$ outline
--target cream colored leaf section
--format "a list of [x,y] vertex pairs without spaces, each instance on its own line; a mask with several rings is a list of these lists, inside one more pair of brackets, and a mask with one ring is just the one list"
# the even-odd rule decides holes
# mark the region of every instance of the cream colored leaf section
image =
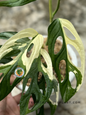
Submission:
[[[53,81],[53,80],[56,80],[57,81],[56,77],[53,75],[53,66],[52,66],[52,62],[51,59],[48,53],[45,49],[41,49],[41,54],[43,57],[47,65],[47,68],[46,67],[44,67],[44,65],[41,63],[41,66],[44,72],[47,73],[49,77],[49,79]],[[54,92],[54,94],[56,94],[56,97],[55,98],[56,98],[56,102],[54,102],[50,98],[49,100],[53,105],[58,105],[58,86],[56,86],[57,91],[56,92]],[[54,89],[53,90],[54,90]],[[52,93],[53,93],[53,92]]]
[[[56,87],[57,91],[55,93],[54,88],[51,96],[53,96],[57,99],[54,101],[53,100],[55,99],[52,100],[50,97],[49,100],[53,105],[58,105],[59,97],[59,83]],[[55,76],[54,77],[53,75],[54,80],[58,81],[57,80]]]
[[[36,36],[34,40],[30,43],[28,47],[25,51],[22,56],[22,59],[23,65],[27,66],[26,67],[26,72],[25,77],[28,72],[34,60],[35,59],[39,57],[40,51],[43,45],[44,40],[43,36],[39,34],[39,35]],[[32,52],[29,58],[26,56],[27,51],[31,44],[33,44],[34,45],[32,51]]]
[[47,64],[47,68],[43,66],[45,65],[41,64],[42,68],[44,71],[44,72],[48,74],[50,80],[53,80],[53,69],[52,71],[53,67],[52,69],[53,65],[52,67],[52,62],[50,57],[46,50],[45,49],[41,49],[41,54],[45,60],[46,64]]
[[4,73],[4,77],[5,76],[7,72],[11,69],[12,65],[14,65],[17,61],[21,55],[23,53],[20,53],[15,59],[8,63],[1,65],[0,66],[0,73]]
[[[13,36],[9,40],[7,40],[7,42],[0,48],[0,59],[8,53],[14,49],[10,48],[9,47],[16,45],[17,43],[16,42],[18,40],[22,38],[25,38],[25,37],[35,37],[39,33],[33,29],[29,28],[21,31]],[[21,46],[19,48],[24,46]],[[25,44],[24,44],[25,45]],[[9,48],[9,49],[8,49]]]
[[[66,33],[65,33],[64,29],[63,28],[64,35],[64,36],[66,39],[65,38],[66,42],[66,45],[69,44],[73,45],[78,52],[80,56],[81,62],[81,67],[78,67],[78,68],[84,78],[85,63],[85,56],[84,47],[82,42],[77,32],[71,22],[65,19],[60,19],[60,20],[62,27],[62,28],[65,27],[66,28],[74,35],[75,39],[76,40],[73,40],[67,37]],[[79,87],[76,89],[78,90],[80,86],[79,84]]]

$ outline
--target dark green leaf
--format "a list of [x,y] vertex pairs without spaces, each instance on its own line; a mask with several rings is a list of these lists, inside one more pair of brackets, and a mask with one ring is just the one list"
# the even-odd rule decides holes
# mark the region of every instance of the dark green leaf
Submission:
[[[55,19],[57,20],[54,20],[51,24],[48,29],[48,43],[47,41],[49,53],[52,60],[53,66],[56,73],[58,77],[60,88],[61,95],[64,102],[66,102],[76,93],[76,89],[79,85],[80,83],[81,85],[82,77],[81,72],[72,64],[70,62],[68,58],[68,54],[67,50],[66,41],[65,41],[66,39],[64,35],[64,33],[61,23],[59,19]],[[63,39],[63,44],[62,48],[58,54],[54,54],[54,48],[56,40],[60,35]],[[62,83],[61,78],[61,74],[59,68],[59,64],[61,60],[65,60],[66,64],[66,75],[64,80],[63,81]],[[72,71],[74,73],[77,81],[77,85],[75,89],[73,89],[69,80],[69,72],[71,72]]]
[[4,32],[0,33],[0,39],[6,39],[7,40],[8,39],[17,33],[18,32]]
[[57,105],[53,105],[49,99],[47,102],[50,106],[51,111],[51,115],[54,115],[55,111],[57,107]]
[[[11,66],[6,67],[9,68],[9,72],[4,76],[2,82],[0,84],[0,100],[1,100],[8,95],[11,91],[16,85],[17,84],[23,79],[21,78],[16,78],[12,85],[10,85],[10,78],[13,73],[13,71],[17,66],[17,62],[16,64],[10,67]],[[6,70],[5,69],[5,71],[6,71]]]
[[0,2],[0,6],[15,7],[16,6],[22,6],[31,2],[35,1],[37,0],[5,0],[7,1],[2,1]]
[[44,105],[39,109],[39,113],[35,114],[38,115],[44,115]]
[[12,61],[12,58],[8,57],[10,58],[6,58],[6,57],[2,59],[1,58],[0,63],[3,63],[4,64],[9,62]]
[[[22,80],[24,75],[21,77],[16,77],[16,78],[12,85],[10,83],[10,79],[11,75],[15,73],[15,69],[18,67],[19,67],[23,68],[24,72],[26,72],[26,68],[24,64],[23,63],[24,60],[22,61],[21,57],[28,46],[30,42],[29,43],[29,39],[28,38],[28,42],[27,44],[26,38],[23,38],[22,36],[26,37],[33,37],[38,33],[35,30],[31,29],[28,29],[24,30],[25,32],[21,32],[15,35],[13,36],[14,35],[9,35],[9,37],[12,37],[3,45],[4,46],[0,48],[0,63],[3,63],[3,65],[0,65],[0,73],[3,73],[4,74],[3,77],[2,81],[0,83],[0,100],[1,100],[6,97],[17,84]],[[16,58],[12,60],[11,58],[12,56],[16,56]],[[21,39],[21,42],[18,42],[17,44],[17,40],[18,40]],[[26,40],[22,43],[22,39],[24,39]],[[25,56],[26,58],[26,54],[25,52]],[[22,33],[22,35],[21,37],[21,33]],[[27,34],[29,35],[26,35]]]
[[[46,102],[49,98],[51,94],[52,90],[52,83],[47,74],[47,73],[44,72],[41,67],[41,63],[40,58],[36,59],[35,59],[28,74],[27,75],[24,79],[23,82],[23,92],[24,94],[25,87],[27,82],[29,78],[32,78],[32,80],[31,84],[28,89],[26,93],[23,95],[22,95],[20,103],[20,106],[21,110],[20,111],[21,115],[26,115],[26,114],[36,110],[40,108],[45,102],[46,104]],[[38,73],[39,71],[42,72],[43,75],[45,79],[47,86],[47,91],[45,91],[45,94],[41,93],[40,88],[39,88],[37,79],[38,77]],[[30,97],[33,93],[34,94],[36,98],[34,107],[30,110],[28,108],[28,104]],[[34,74],[35,72],[35,76]],[[45,83],[44,84],[45,86]]]

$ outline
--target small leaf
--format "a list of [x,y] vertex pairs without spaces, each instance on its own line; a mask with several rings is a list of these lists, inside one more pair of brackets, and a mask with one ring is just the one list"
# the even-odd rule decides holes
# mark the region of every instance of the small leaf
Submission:
[[[48,29],[48,43],[47,41],[49,53],[52,60],[53,66],[56,73],[58,77],[60,88],[61,95],[64,102],[66,102],[77,92],[80,87],[82,83],[83,76],[84,76],[85,60],[84,48],[81,40],[79,36],[73,26],[69,21],[62,19],[55,19],[51,24]],[[67,45],[68,43],[73,45],[79,53],[81,58],[81,68],[78,68],[71,63],[68,57]],[[59,68],[59,64],[61,60],[65,60],[66,64],[66,74],[65,78],[62,83],[61,80],[61,76]],[[55,54],[54,53],[54,49],[56,38],[57,40],[60,35],[63,39],[63,44],[62,48],[59,53]],[[76,87],[74,90],[71,86],[71,84],[69,80],[69,72],[71,72],[72,71],[75,75],[77,83]],[[71,33],[75,36],[76,40],[72,40],[67,37],[66,36],[65,32],[63,27],[65,27],[70,30]]]
[[4,32],[0,33],[0,39],[6,39],[7,40],[8,39],[17,33],[18,32]]
[[22,6],[31,2],[35,1],[37,0],[5,0],[7,1],[2,1],[0,2],[0,6],[15,7],[16,6]]

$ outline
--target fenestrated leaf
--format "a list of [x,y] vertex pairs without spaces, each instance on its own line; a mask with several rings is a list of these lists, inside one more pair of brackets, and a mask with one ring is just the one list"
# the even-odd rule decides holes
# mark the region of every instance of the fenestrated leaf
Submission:
[[0,1],[0,6],[2,6],[13,7],[18,6],[22,6],[31,2],[36,1],[37,0],[7,0],[5,1]]
[[[40,53],[39,58],[36,58],[33,62],[29,72],[27,74],[23,81],[23,92],[24,94],[25,87],[29,78],[33,79],[32,80],[30,85],[27,91],[23,96],[22,94],[20,105],[21,110],[20,111],[21,115],[26,115],[26,114],[36,110],[40,108],[44,103],[46,103],[50,96],[52,91],[53,85],[52,87],[53,83],[52,85],[53,81],[52,83],[53,79],[53,75],[52,66],[51,60],[49,56],[49,55],[46,50],[42,49],[41,49]],[[41,72],[43,74],[46,84],[46,88],[45,93],[42,93],[40,89],[41,87],[40,88],[37,80],[38,78],[38,72]],[[36,98],[35,100],[35,104],[31,110],[28,109],[28,105],[29,99],[32,94],[34,94]],[[47,68],[43,65],[41,61],[41,57],[40,56],[42,55],[46,61],[47,67]],[[45,86],[45,83],[44,84]]]
[[6,39],[7,40],[8,39],[17,33],[18,32],[4,32],[0,33],[0,39]]
[[[0,73],[3,73],[3,79],[0,84],[0,100],[1,100],[7,96],[11,91],[14,87],[15,86],[23,79],[23,90],[20,105],[20,111],[21,115],[26,115],[26,114],[38,109],[39,108],[48,100],[51,94],[53,86],[53,78],[52,63],[49,55],[46,50],[42,49],[43,43],[44,43],[44,39],[42,35],[38,34],[35,30],[31,29],[25,29],[16,34],[9,39],[8,40],[0,49],[0,60],[1,60],[5,57],[9,58],[16,55],[16,56],[13,60],[8,63],[1,65],[0,66]],[[24,75],[21,77],[17,77],[13,83],[14,84],[10,85],[10,78],[13,73],[14,75],[15,69],[19,67],[22,68],[24,72]],[[38,83],[38,72],[40,72],[43,74],[46,84],[46,88],[42,94],[41,90],[42,90]],[[35,104],[31,110],[28,109],[28,105],[29,99],[31,95],[35,95],[36,99],[35,100]],[[32,79],[31,84],[25,94],[23,95],[27,82],[30,77]],[[41,59],[41,55],[43,56],[46,62],[47,66],[47,68],[42,64]],[[30,57],[27,57],[27,52],[29,51],[32,50]],[[34,39],[28,40],[30,39],[26,37],[31,37]]]
[[[85,60],[84,49],[81,41],[79,36],[73,26],[69,21],[61,19],[58,19],[54,20],[51,24],[48,29],[48,43],[47,41],[49,53],[51,57],[54,69],[57,74],[59,82],[61,95],[64,102],[66,102],[74,95],[81,85],[82,83],[82,78],[84,74],[84,65]],[[78,68],[71,63],[68,57],[67,45],[68,43],[73,45],[79,53],[81,58],[81,68]],[[61,76],[59,68],[59,64],[61,60],[65,60],[66,64],[66,74],[65,78],[63,82],[61,82]],[[62,48],[58,54],[54,54],[54,48],[56,40],[60,35],[63,39],[63,44]],[[71,72],[72,71],[74,73],[76,78],[77,84],[75,89],[73,89],[69,80],[69,72]],[[64,30],[63,27],[65,27],[70,30],[75,37],[77,39],[73,40],[67,38]]]
[[[15,53],[14,54],[11,52],[16,51],[14,50],[19,51],[20,49],[20,52],[17,52],[18,56],[17,54],[16,58],[8,63],[1,65],[0,66],[0,73],[3,73],[4,74],[2,82],[0,84],[0,100],[1,100],[7,96],[11,91],[14,87],[15,86],[21,81],[23,77],[19,78],[16,78],[12,85],[10,85],[10,78],[13,73],[14,75],[14,72],[17,67],[18,66],[22,67],[25,72],[27,71],[27,69],[24,65],[23,63],[24,59],[21,59],[22,55],[25,56],[23,55],[28,48],[31,41],[29,41],[29,38],[28,39],[28,43],[27,40],[26,40],[26,44],[25,42],[23,43],[22,44],[22,39],[27,39],[26,38],[27,37],[31,37],[33,38],[34,37],[38,34],[35,30],[31,29],[26,29],[22,31],[21,31],[10,38],[0,49],[0,61],[4,59],[4,57],[6,58],[5,56],[9,57],[10,59]],[[17,44],[17,40],[18,40],[21,39],[21,40],[20,44],[19,41]],[[34,43],[34,40],[33,41]],[[40,40],[39,41],[40,43]],[[12,56],[11,54],[12,53]]]

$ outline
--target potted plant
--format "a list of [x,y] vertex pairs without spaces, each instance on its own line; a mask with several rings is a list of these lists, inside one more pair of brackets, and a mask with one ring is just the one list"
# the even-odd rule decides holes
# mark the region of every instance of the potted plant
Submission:
[[[49,0],[49,4],[50,22],[48,29],[47,39],[45,41],[43,35],[40,34],[35,30],[31,28],[25,29],[17,33],[18,32],[4,32],[0,33],[0,39],[8,39],[6,43],[2,46],[0,46],[0,64],[1,62],[0,69],[0,73],[2,73],[0,76],[1,81],[0,86],[0,100],[4,99],[21,80],[23,85],[21,100],[20,103],[20,113],[21,115],[25,115],[31,112],[36,111],[36,115],[44,115],[44,105],[46,102],[50,105],[51,111],[51,115],[53,115],[58,104],[58,92],[60,91],[63,101],[66,102],[78,91],[82,83],[82,82],[84,75],[85,61],[84,48],[81,40],[73,25],[68,20],[59,18],[55,19],[54,18],[54,17],[58,10],[60,5],[60,0],[58,0],[57,5],[57,6],[54,12],[52,12],[52,0]],[[78,52],[80,56],[81,62],[81,67],[76,67],[71,61],[71,59],[68,53],[67,47],[68,43],[74,46]],[[21,6],[29,3],[34,1],[36,0],[9,0],[5,1],[0,1],[0,6],[14,7],[15,6]],[[69,73],[71,72],[75,75],[77,84],[76,83],[76,88],[72,88],[69,78]],[[62,46],[59,52],[55,52],[56,44],[59,37],[62,39]],[[66,28],[74,35],[75,39],[73,40],[68,37],[65,32],[64,28]],[[28,109],[28,104],[30,97],[31,96],[32,96],[34,100],[34,106],[30,109]],[[65,76],[61,74],[61,70],[60,66],[62,62],[63,61],[65,65]],[[53,102],[50,98],[52,91],[56,94],[56,103]],[[16,78],[14,82],[10,85],[10,78],[12,74],[15,74]],[[26,87],[28,83],[28,79],[30,82],[29,86],[26,91]]]

